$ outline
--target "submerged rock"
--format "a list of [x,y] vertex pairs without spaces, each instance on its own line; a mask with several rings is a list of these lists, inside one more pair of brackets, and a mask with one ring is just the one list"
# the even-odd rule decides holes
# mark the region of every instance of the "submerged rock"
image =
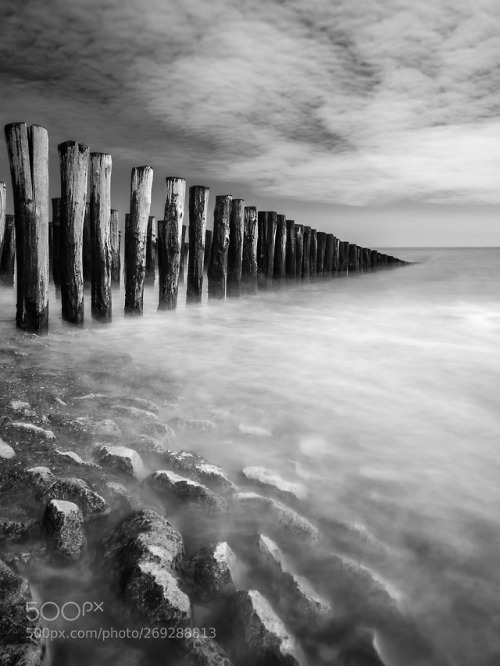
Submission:
[[108,511],[108,506],[104,498],[92,490],[84,480],[77,478],[64,478],[57,480],[47,488],[43,490],[42,495],[45,500],[62,500],[75,503],[79,507],[86,518]]
[[134,419],[156,422],[158,419],[157,415],[153,412],[126,405],[113,405],[112,408],[113,410],[121,415]]
[[9,429],[46,440],[52,440],[56,439],[55,434],[50,430],[46,430],[43,428],[34,424],[25,422],[15,421],[7,424],[7,429]]
[[142,479],[145,475],[145,470],[142,460],[139,455],[135,450],[121,446],[114,446],[95,444],[94,454],[97,462],[105,468],[115,472],[127,475],[137,479]]
[[10,445],[5,442],[0,438],[0,458],[6,459],[10,459],[15,458],[16,454],[14,450]]
[[168,442],[174,442],[176,439],[176,435],[174,430],[169,426],[165,424],[158,421],[143,421],[141,427],[143,433],[153,436],[153,437],[158,436],[164,440]]
[[300,652],[296,641],[289,633],[266,599],[256,590],[240,591],[235,595],[231,610],[234,614],[233,620],[235,632],[235,640],[233,646],[235,661],[243,666],[297,666],[301,663]]
[[1,642],[0,653],[0,663],[4,666],[38,666],[42,664],[45,653],[45,646],[43,640],[36,637],[36,632],[41,630],[41,620],[32,619],[34,615],[27,612],[27,604],[32,601],[32,595],[27,580],[16,574],[0,559],[0,637]]
[[170,468],[186,477],[197,481],[215,492],[223,494],[230,493],[235,491],[235,486],[227,477],[225,472],[222,467],[208,462],[206,459],[194,452],[182,450],[178,452],[170,451],[165,452],[161,457],[163,462]]
[[203,419],[189,419],[181,417],[174,417],[168,421],[169,425],[175,428],[180,430],[195,431],[208,432],[213,430],[216,428],[216,424],[209,420]]
[[266,468],[257,466],[250,466],[244,468],[242,472],[243,476],[249,481],[264,488],[286,500],[293,500],[293,501],[305,499],[306,495],[306,487],[299,483],[295,483],[285,480],[278,474]]
[[144,456],[158,456],[169,451],[167,442],[146,434],[141,434],[134,439],[132,443],[132,447]]
[[186,574],[193,592],[193,597],[201,603],[210,602],[234,594],[236,590],[231,569],[236,563],[236,556],[226,542],[219,542],[202,548],[190,559],[186,567]]
[[169,470],[159,470],[146,478],[144,482],[149,488],[168,499],[181,503],[187,502],[195,505],[209,514],[221,514],[226,513],[228,507],[227,502],[222,496],[218,495],[206,487],[194,480],[183,477]]
[[263,438],[267,438],[272,437],[273,433],[269,430],[262,427],[242,424],[240,424],[238,428],[239,433],[245,435],[255,437]]
[[73,561],[78,560],[82,555],[86,547],[86,538],[82,528],[82,524],[84,520],[82,512],[77,505],[72,502],[61,500],[51,500],[47,505],[43,520],[43,525],[48,536],[51,547],[60,558],[64,560]]
[[73,421],[73,423],[93,435],[113,439],[119,439],[122,437],[122,433],[116,422],[111,419],[97,420],[87,417],[79,417]]
[[102,562],[108,576],[112,576],[115,589],[134,615],[154,625],[173,626],[190,624],[191,618],[190,598],[179,588],[178,568],[184,553],[182,536],[167,520],[155,512],[147,509],[128,515],[110,534],[104,541]]
[[279,529],[289,534],[311,544],[317,544],[320,540],[320,532],[310,521],[277,500],[270,498],[264,497],[255,493],[247,492],[249,493],[237,493],[235,496],[236,505],[243,519],[253,518],[255,522],[267,524],[274,529]]
[[155,413],[159,412],[160,408],[156,403],[150,400],[142,398],[136,397],[129,397],[125,401],[136,405],[140,408]]

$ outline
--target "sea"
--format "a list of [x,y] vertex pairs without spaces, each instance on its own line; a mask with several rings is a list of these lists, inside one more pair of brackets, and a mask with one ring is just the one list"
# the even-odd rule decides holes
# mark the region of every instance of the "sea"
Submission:
[[[318,520],[352,526],[384,551],[384,557],[366,564],[379,576],[420,635],[436,648],[427,658],[416,644],[401,638],[387,626],[377,628],[377,646],[387,666],[441,665],[494,666],[500,662],[500,248],[379,248],[412,264],[407,266],[334,278],[319,278],[262,291],[257,295],[218,301],[185,306],[185,287],[181,287],[177,311],[157,312],[157,284],[145,287],[144,317],[123,317],[123,291],[114,289],[112,323],[105,325],[92,323],[87,290],[85,327],[75,331],[60,320],[60,303],[51,284],[50,331],[43,346],[35,345],[36,337],[15,332],[15,290],[0,286],[0,336],[14,337],[36,365],[46,363],[67,373],[68,357],[98,364],[109,354],[124,353],[131,359],[131,372],[144,372],[144,377],[168,377],[176,389],[177,413],[185,417],[229,421],[236,426],[183,444],[224,467],[236,483],[244,466],[264,466],[305,487],[309,515]],[[153,384],[143,392],[154,399]],[[64,338],[64,361],[59,353]]]

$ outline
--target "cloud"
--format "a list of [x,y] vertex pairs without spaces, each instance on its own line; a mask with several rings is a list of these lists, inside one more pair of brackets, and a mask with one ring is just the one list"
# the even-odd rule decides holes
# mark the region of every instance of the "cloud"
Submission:
[[295,0],[284,2],[264,0],[169,0],[81,0],[77,3],[4,0],[0,34],[1,90],[9,92],[2,103],[5,122],[27,117],[48,127],[54,142],[72,137],[88,142],[93,150],[109,150],[115,158],[132,163],[149,163],[167,173],[183,173],[192,178],[241,183],[262,195],[356,205],[404,199],[427,202],[500,203],[498,180],[500,165],[499,99],[500,73],[496,28],[500,15],[500,6],[492,0],[440,0],[359,0]]

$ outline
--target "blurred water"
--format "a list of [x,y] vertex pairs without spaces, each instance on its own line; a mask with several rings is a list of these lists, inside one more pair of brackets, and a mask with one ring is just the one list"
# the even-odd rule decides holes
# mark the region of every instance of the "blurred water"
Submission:
[[[500,664],[500,577],[497,566],[500,549],[500,472],[498,391],[500,384],[500,249],[390,249],[390,254],[418,263],[409,267],[337,279],[320,280],[244,298],[187,307],[182,303],[176,312],[156,313],[156,288],[146,289],[144,318],[122,318],[123,294],[114,293],[114,322],[108,326],[91,326],[74,337],[75,355],[124,351],[151,369],[161,371],[179,383],[181,415],[215,418],[227,412],[236,423],[268,429],[273,437],[206,436],[201,453],[236,474],[246,465],[265,465],[307,485],[314,513],[363,525],[391,551],[382,575],[401,593],[401,602],[421,627],[455,664],[481,666]],[[15,313],[13,293],[3,288],[0,292],[0,330],[9,330]],[[51,298],[51,331],[61,327],[57,312],[59,303]],[[389,662],[403,666],[403,661],[388,653]],[[57,341],[52,332],[53,352],[57,359]]]

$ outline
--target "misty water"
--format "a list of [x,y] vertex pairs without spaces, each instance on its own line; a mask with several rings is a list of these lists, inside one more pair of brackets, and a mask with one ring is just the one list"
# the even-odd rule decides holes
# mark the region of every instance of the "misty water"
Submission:
[[[51,291],[51,331],[41,347],[33,336],[17,335],[19,349],[29,353],[31,363],[56,370],[63,339],[66,362],[105,364],[106,354],[127,353],[133,362],[131,370],[151,379],[137,395],[155,399],[155,376],[168,378],[175,388],[175,405],[165,405],[159,419],[166,421],[173,415],[212,419],[221,426],[200,438],[180,435],[179,447],[194,449],[213,462],[221,464],[238,485],[243,466],[263,465],[306,487],[308,516],[324,525],[339,523],[352,526],[384,556],[363,559],[363,553],[345,553],[358,558],[378,576],[415,624],[415,635],[425,636],[436,649],[429,657],[422,656],[419,639],[400,635],[397,626],[377,626],[377,645],[388,666],[447,664],[489,666],[500,663],[500,471],[498,390],[500,375],[500,249],[391,249],[390,254],[417,264],[407,267],[336,279],[317,280],[248,297],[187,307],[181,302],[177,312],[156,313],[157,288],[147,287],[143,318],[123,318],[123,294],[114,292],[114,320],[109,326],[93,325],[87,316],[85,329],[74,333],[60,322],[59,304]],[[0,291],[0,333],[14,336],[15,294],[4,287]],[[267,430],[272,436],[243,433],[246,427]],[[111,393],[123,389],[107,383],[101,388]],[[78,647],[82,665],[86,649]]]

